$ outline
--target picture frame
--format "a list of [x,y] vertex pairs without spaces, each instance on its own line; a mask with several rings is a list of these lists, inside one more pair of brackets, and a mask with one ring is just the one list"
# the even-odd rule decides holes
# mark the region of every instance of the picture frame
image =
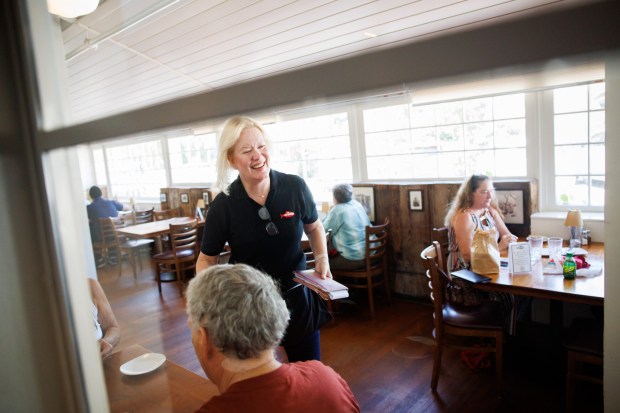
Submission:
[[167,202],[167,197],[166,193],[160,193],[160,202]]
[[188,193],[181,193],[180,196],[181,203],[189,203],[189,197]]
[[368,215],[371,222],[374,223],[375,221],[375,209],[374,186],[353,186],[353,198],[362,204]]
[[410,190],[409,193],[409,204],[410,210],[415,211],[422,211],[424,207],[423,203],[424,201],[423,196],[423,192],[420,190]]
[[204,202],[206,208],[209,205],[210,201],[210,197],[209,192],[203,192],[202,194],[202,198]]
[[508,189],[504,190],[496,190],[495,193],[499,208],[503,215],[504,224],[515,224],[520,225],[525,224],[524,191],[519,189]]

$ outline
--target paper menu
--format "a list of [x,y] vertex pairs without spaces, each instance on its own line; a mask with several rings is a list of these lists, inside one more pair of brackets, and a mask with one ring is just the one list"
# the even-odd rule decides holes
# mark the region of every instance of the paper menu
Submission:
[[313,270],[306,270],[302,271],[294,271],[295,276],[293,280],[305,285],[315,291],[325,300],[330,299],[334,300],[341,298],[345,298],[349,296],[347,287],[332,279],[323,279]]
[[531,258],[530,246],[528,242],[517,242],[515,243],[510,243],[508,247],[508,261],[509,273],[516,274],[528,273],[532,271]]

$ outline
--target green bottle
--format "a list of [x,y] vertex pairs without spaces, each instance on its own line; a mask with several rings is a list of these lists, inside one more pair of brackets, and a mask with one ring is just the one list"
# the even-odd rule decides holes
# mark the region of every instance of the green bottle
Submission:
[[567,252],[566,255],[563,266],[563,274],[565,279],[575,279],[576,275],[576,263],[573,257],[573,253],[571,252]]

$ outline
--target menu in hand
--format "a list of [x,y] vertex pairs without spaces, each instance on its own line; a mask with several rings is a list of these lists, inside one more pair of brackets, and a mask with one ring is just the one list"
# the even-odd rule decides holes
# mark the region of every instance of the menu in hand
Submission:
[[318,273],[311,269],[312,270],[296,271],[294,273],[295,275],[294,280],[304,285],[318,293],[325,300],[331,299],[332,300],[349,297],[349,296],[347,287],[330,278],[322,279]]

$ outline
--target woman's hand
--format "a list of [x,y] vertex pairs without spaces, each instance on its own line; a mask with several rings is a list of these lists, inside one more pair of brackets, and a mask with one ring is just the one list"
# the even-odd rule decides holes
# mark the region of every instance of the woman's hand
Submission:
[[507,250],[508,248],[509,243],[516,242],[517,242],[518,238],[509,232],[508,234],[505,234],[500,237],[499,247],[500,251]]
[[329,278],[333,278],[330,270],[328,257],[326,253],[315,256],[315,272],[319,273],[323,279]]
[[99,341],[100,351],[101,358],[105,358],[110,355],[113,349],[113,346],[105,340],[104,339],[100,339]]

